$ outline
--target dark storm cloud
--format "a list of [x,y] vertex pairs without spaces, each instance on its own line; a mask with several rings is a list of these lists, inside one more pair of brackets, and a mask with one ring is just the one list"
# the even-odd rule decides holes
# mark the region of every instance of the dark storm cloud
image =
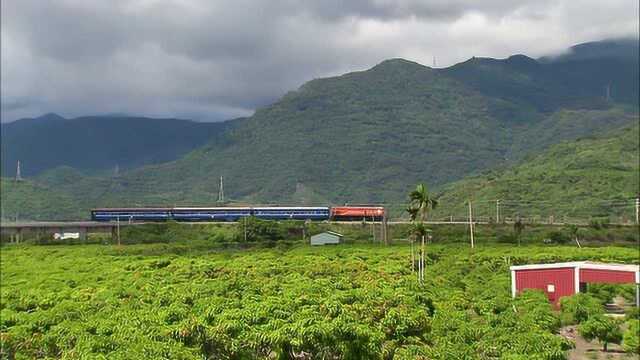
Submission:
[[559,50],[575,43],[611,36],[637,35],[637,2],[617,0],[604,3],[594,0],[575,1],[441,0],[420,1],[404,0],[328,0],[324,1],[258,0],[215,1],[195,0],[122,0],[102,1],[70,0],[48,1],[2,1],[2,121],[49,112],[58,112],[67,116],[102,113],[132,113],[153,116],[191,117],[201,120],[217,120],[250,114],[256,108],[270,103],[286,92],[313,78],[367,68],[386,58],[405,57],[431,66],[432,57],[437,56],[439,67],[476,55],[501,57],[516,53],[538,55]]

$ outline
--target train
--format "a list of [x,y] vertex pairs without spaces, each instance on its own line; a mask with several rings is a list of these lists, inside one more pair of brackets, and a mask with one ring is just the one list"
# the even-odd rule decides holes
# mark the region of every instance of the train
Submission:
[[91,220],[96,221],[148,221],[159,222],[163,221],[198,222],[234,222],[247,217],[253,217],[266,220],[299,220],[322,221],[382,221],[386,214],[384,206],[370,205],[360,205],[358,206],[338,206],[330,207],[326,206],[314,207],[261,206],[251,207],[158,207],[136,208],[100,208],[91,210]]

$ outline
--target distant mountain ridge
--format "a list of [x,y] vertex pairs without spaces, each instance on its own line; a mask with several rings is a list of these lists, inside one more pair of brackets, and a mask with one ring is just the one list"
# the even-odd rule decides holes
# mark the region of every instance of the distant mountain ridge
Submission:
[[544,56],[538,59],[541,62],[555,62],[570,61],[592,59],[613,58],[625,60],[632,60],[638,58],[640,51],[640,44],[639,39],[631,37],[629,38],[607,39],[579,44],[571,47],[564,53],[554,56]]
[[[201,146],[168,162],[144,165],[112,175],[85,175],[68,168],[51,169],[32,179],[39,185],[66,194],[73,193],[78,207],[86,209],[95,206],[180,205],[210,205],[216,202],[219,176],[224,176],[226,197],[247,202],[337,204],[347,202],[403,202],[408,190],[418,182],[426,182],[432,187],[442,187],[471,175],[499,167],[511,166],[558,143],[605,132],[632,124],[638,117],[638,59],[613,60],[609,57],[541,62],[523,55],[517,55],[504,59],[474,58],[446,69],[434,69],[403,59],[386,60],[370,69],[328,78],[312,80],[246,119],[228,122]],[[614,79],[608,99],[604,86]]]
[[156,119],[113,115],[95,116],[88,116],[71,119],[66,119],[56,114],[47,114],[37,118],[18,120],[10,123],[2,124],[2,176],[11,176],[15,174],[17,161],[21,160],[23,176],[32,176],[59,166],[69,166],[87,172],[114,171],[117,167],[121,171],[146,165],[171,161],[180,157],[220,135],[232,123],[200,123],[187,120],[171,119]]

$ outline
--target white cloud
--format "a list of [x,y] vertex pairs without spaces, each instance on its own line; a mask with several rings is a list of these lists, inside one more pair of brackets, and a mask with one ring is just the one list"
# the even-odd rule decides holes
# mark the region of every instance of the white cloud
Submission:
[[612,37],[638,35],[638,2],[625,0],[598,1],[594,0],[526,1],[493,0],[480,2],[470,0],[394,1],[386,0],[322,1],[262,0],[211,1],[201,0],[115,0],[111,1],[67,0],[52,2],[23,0],[2,2],[2,122],[53,111],[68,116],[118,112],[152,116],[187,117],[202,120],[217,120],[246,115],[311,79],[369,67],[387,58],[404,57],[430,66],[435,55],[439,68],[476,56],[506,57],[515,53],[524,53],[534,57],[559,51],[577,43]]

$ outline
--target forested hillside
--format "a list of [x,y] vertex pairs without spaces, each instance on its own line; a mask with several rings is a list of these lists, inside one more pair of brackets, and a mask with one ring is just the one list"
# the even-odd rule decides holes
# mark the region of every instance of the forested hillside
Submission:
[[[536,98],[534,93],[539,83],[533,82],[529,90],[533,95],[513,98],[494,93],[456,79],[446,71],[435,70],[404,60],[397,59],[384,62],[369,70],[332,78],[311,81],[267,108],[258,110],[255,115],[229,133],[226,143],[212,143],[175,162],[134,170],[124,175],[121,189],[109,196],[119,197],[122,202],[143,198],[155,203],[187,203],[215,200],[218,176],[225,176],[227,193],[232,198],[256,202],[300,202],[299,191],[303,188],[307,199],[325,199],[330,202],[387,202],[401,200],[410,186],[420,180],[437,187],[476,172],[513,163],[552,144],[609,130],[631,122],[637,112],[632,105],[603,99],[591,94],[559,100],[554,105],[542,106],[546,97]],[[495,75],[494,81],[508,83],[511,77]]]
[[173,161],[140,167],[115,174],[102,175],[65,168],[53,169],[29,180],[73,197],[75,207],[85,209],[93,206],[210,205],[217,199],[219,177],[224,176],[227,199],[256,203],[333,204],[342,203],[400,203],[416,182],[426,182],[432,188],[441,188],[451,182],[492,169],[508,167],[557,143],[600,134],[637,121],[638,59],[633,50],[630,56],[590,56],[586,59],[570,57],[539,61],[520,55],[501,60],[475,58],[447,69],[434,69],[403,59],[387,60],[368,70],[308,82],[273,104],[259,110],[251,117],[225,125],[203,146]]
[[76,203],[71,195],[64,191],[61,191],[31,180],[26,180],[18,183],[14,179],[0,178],[1,204],[2,221],[30,220],[28,219],[45,220],[72,219],[82,219],[88,217],[83,207]]
[[560,220],[566,216],[570,218],[614,218],[619,221],[634,221],[634,202],[640,191],[640,150],[639,141],[640,129],[637,123],[633,126],[628,126],[600,136],[594,136],[559,144],[538,155],[532,156],[520,164],[506,169],[490,171],[486,174],[456,182],[442,189],[439,208],[435,216],[445,216],[449,214],[465,215],[467,211],[465,203],[471,198],[477,216],[486,216],[495,217],[496,200],[501,199],[500,210],[504,217],[525,216],[554,216]]

